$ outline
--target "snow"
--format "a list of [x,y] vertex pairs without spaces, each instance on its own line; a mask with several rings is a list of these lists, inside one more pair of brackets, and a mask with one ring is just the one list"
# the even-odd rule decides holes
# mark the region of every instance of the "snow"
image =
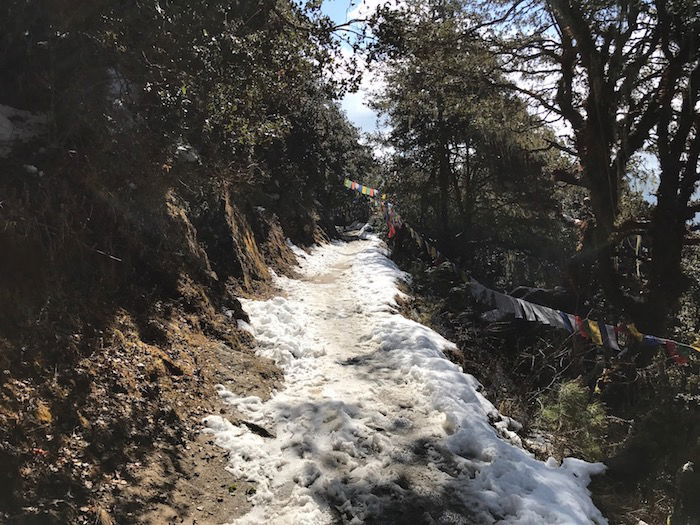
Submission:
[[385,246],[371,235],[365,240],[327,244],[307,253],[295,247],[301,266],[299,279],[274,277],[286,295],[264,301],[242,300],[261,355],[273,359],[285,373],[285,386],[267,401],[253,396],[238,396],[219,384],[218,393],[246,419],[270,431],[275,437],[263,437],[218,415],[204,418],[207,429],[230,454],[229,470],[236,476],[255,482],[256,492],[251,496],[252,510],[232,523],[240,524],[419,523],[588,524],[608,523],[592,502],[587,487],[591,475],[603,472],[604,466],[567,457],[560,466],[554,458],[542,463],[519,446],[518,423],[500,414],[482,394],[480,382],[444,357],[453,344],[432,330],[397,313],[398,282],[407,278],[386,256]]
[[0,104],[0,158],[6,158],[18,142],[24,142],[44,132],[46,128],[47,120],[45,115],[39,114],[34,114],[27,111],[17,109],[6,105]]

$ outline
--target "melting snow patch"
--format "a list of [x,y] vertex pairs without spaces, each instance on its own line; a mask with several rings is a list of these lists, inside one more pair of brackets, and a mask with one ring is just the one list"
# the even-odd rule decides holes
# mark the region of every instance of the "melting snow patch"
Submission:
[[243,300],[258,344],[258,353],[274,360],[285,373],[285,387],[265,403],[257,397],[239,397],[219,385],[219,394],[248,420],[272,432],[273,437],[262,437],[245,426],[234,425],[219,416],[209,416],[204,422],[220,446],[230,450],[230,472],[256,484],[252,511],[233,522],[239,524],[415,523],[599,524],[608,523],[592,502],[587,487],[591,475],[603,472],[604,466],[567,457],[560,466],[554,459],[542,463],[520,447],[516,422],[500,414],[481,393],[479,381],[445,358],[444,350],[455,346],[429,328],[395,313],[398,281],[407,277],[386,256],[386,248],[372,235],[368,240],[323,245],[309,254],[293,247],[300,259],[302,279],[274,278],[287,295],[264,301]]

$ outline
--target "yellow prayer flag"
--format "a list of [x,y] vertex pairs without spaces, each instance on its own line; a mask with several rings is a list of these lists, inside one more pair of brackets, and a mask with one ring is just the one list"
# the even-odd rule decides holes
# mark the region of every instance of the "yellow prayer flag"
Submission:
[[690,345],[693,349],[699,352],[700,352],[700,337],[697,337],[695,341],[691,344]]
[[589,333],[590,333],[592,341],[596,344],[602,346],[603,342],[601,333],[597,321],[587,320]]
[[627,325],[627,329],[630,334],[638,341],[642,341],[644,336],[641,334],[633,323]]

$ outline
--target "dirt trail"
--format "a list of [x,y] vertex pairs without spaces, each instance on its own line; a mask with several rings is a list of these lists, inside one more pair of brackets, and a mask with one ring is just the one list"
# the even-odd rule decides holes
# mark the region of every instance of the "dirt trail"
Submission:
[[[480,384],[446,359],[441,351],[453,345],[430,329],[396,314],[393,299],[399,270],[384,255],[377,239],[327,245],[302,258],[302,280],[278,279],[288,295],[265,301],[245,301],[260,353],[275,360],[285,373],[285,387],[265,403],[255,396],[240,397],[220,386],[219,394],[243,415],[248,424],[236,426],[219,416],[209,416],[205,422],[220,446],[230,450],[230,471],[256,485],[252,510],[235,523],[319,524],[332,523],[490,523],[512,516],[512,523],[591,523],[590,518],[603,520],[591,504],[585,487],[588,465],[544,465],[500,437],[488,421],[495,422],[504,436],[518,439],[507,427],[513,423],[502,416],[478,392]],[[550,503],[561,503],[549,484],[554,483],[571,506],[560,515],[547,509]],[[524,494],[519,500],[510,495],[512,484]],[[539,469],[543,486],[530,478]],[[491,486],[499,480],[504,486]]]

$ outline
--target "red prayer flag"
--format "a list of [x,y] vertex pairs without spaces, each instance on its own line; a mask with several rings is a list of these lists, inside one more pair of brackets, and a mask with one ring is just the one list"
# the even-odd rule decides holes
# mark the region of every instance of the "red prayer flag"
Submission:
[[668,340],[664,340],[664,346],[668,355],[678,364],[682,365],[683,364],[688,364],[689,362],[688,358],[678,353],[677,349],[677,345],[674,341]]
[[576,315],[578,316],[575,316],[576,323],[576,327],[580,336],[587,339],[589,338],[589,335],[585,327],[586,323],[582,320],[580,316]]

